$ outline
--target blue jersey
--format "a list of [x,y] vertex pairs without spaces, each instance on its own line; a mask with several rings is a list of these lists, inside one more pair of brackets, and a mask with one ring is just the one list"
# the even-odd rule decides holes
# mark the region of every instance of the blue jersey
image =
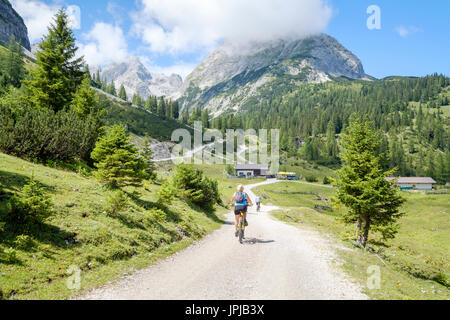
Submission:
[[261,203],[261,197],[257,196],[259,197],[256,197],[256,203]]

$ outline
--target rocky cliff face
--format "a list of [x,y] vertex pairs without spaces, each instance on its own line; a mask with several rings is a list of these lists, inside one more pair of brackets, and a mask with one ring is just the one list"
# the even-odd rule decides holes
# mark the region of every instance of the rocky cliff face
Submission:
[[6,44],[9,42],[11,35],[15,36],[17,42],[21,41],[23,47],[30,51],[31,51],[30,43],[28,37],[28,32],[23,20],[17,12],[12,7],[8,0],[0,0],[0,42]]
[[130,100],[135,93],[138,93],[141,97],[146,98],[150,96],[170,96],[179,91],[182,85],[182,78],[178,75],[172,74],[174,75],[169,76],[149,72],[146,67],[142,64],[138,58],[132,56],[128,61],[121,63],[112,63],[103,69],[100,74],[102,79],[106,78],[108,82],[114,81],[117,91],[123,83]]
[[225,42],[194,70],[187,78],[177,96],[180,100],[182,108],[200,107],[209,109],[212,113],[217,115],[228,109],[237,110],[250,101],[254,102],[264,92],[268,92],[275,88],[288,88],[304,82],[327,82],[339,77],[344,77],[352,79],[369,79],[359,59],[352,53],[346,49],[336,39],[324,34],[300,40],[281,40],[263,43],[259,42],[238,45],[230,42]]

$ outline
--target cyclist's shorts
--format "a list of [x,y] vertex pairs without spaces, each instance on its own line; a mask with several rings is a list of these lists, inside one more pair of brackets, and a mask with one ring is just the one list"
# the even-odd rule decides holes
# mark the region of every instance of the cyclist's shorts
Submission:
[[247,213],[247,206],[235,206],[235,215],[240,215],[241,213],[242,212]]

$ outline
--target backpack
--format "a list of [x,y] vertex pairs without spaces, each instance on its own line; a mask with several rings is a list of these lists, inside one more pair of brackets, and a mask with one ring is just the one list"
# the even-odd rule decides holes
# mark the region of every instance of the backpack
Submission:
[[235,200],[236,204],[240,204],[244,203],[245,199],[245,194],[242,192],[237,192],[235,195]]

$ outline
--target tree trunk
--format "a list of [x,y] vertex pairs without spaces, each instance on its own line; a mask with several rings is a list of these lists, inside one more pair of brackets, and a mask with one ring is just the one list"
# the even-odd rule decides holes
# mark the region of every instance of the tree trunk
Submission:
[[361,246],[365,248],[367,244],[370,227],[370,218],[368,217],[363,218],[359,218],[358,221],[358,242]]

